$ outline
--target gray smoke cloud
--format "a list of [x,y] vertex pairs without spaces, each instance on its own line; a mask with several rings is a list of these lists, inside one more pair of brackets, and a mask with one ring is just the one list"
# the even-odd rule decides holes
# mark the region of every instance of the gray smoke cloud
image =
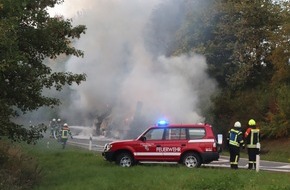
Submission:
[[[173,24],[169,21],[180,22],[175,18],[182,18],[182,12],[177,8],[180,1],[143,0],[68,0],[62,6],[62,12],[55,11],[69,18],[73,17],[74,24],[83,24],[87,26],[87,32],[75,44],[76,48],[83,50],[85,54],[83,59],[72,57],[66,62],[66,70],[76,73],[87,73],[87,81],[78,86],[70,86],[73,91],[70,107],[63,107],[62,117],[69,121],[76,121],[76,118],[88,125],[92,123],[92,114],[105,112],[111,108],[110,117],[112,121],[132,121],[138,104],[141,103],[141,115],[151,124],[160,118],[166,118],[173,123],[203,122],[204,118],[200,113],[199,105],[201,101],[209,103],[211,94],[216,90],[216,82],[206,74],[207,66],[205,57],[193,53],[174,57],[164,56],[166,46],[156,42],[150,47],[149,39],[154,41],[154,37],[150,38],[150,28],[152,20],[152,12],[159,6],[168,5],[169,9],[162,9],[162,23],[158,24],[158,18],[155,21],[160,30],[155,31],[154,36],[165,36],[168,41],[173,32],[178,29],[179,23]],[[175,9],[170,11],[170,7]]]

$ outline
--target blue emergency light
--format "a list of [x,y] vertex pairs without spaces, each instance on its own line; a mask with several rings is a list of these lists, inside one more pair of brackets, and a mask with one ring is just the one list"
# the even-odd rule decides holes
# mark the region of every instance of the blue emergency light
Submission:
[[164,120],[160,120],[159,122],[158,120],[157,126],[167,126],[168,125],[168,121]]

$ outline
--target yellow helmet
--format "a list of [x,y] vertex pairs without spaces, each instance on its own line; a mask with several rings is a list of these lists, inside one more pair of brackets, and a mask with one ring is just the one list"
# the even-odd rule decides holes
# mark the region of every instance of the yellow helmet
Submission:
[[256,124],[256,123],[254,119],[250,119],[248,123],[249,126],[255,126]]

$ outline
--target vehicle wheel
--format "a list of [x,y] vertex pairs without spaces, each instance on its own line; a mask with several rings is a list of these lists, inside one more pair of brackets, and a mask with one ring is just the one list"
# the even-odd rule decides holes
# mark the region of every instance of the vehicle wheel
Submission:
[[201,164],[201,159],[198,154],[194,153],[187,153],[183,158],[183,162],[186,167],[191,168],[199,167]]
[[132,166],[134,161],[132,156],[128,153],[121,153],[117,156],[116,161],[116,163],[121,166],[124,167],[130,167]]

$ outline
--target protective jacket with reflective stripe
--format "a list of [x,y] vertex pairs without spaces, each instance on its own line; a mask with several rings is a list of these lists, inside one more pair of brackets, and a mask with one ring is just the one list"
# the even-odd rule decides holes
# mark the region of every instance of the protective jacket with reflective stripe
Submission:
[[234,128],[230,130],[228,135],[228,139],[229,145],[232,145],[238,147],[244,143],[242,132],[236,128]]
[[63,127],[61,131],[61,138],[64,139],[68,139],[68,135],[71,135],[70,129],[67,127]]
[[260,141],[260,130],[258,129],[248,128],[246,132],[245,131],[245,136],[246,140],[247,148],[256,148],[257,143],[261,142]]

